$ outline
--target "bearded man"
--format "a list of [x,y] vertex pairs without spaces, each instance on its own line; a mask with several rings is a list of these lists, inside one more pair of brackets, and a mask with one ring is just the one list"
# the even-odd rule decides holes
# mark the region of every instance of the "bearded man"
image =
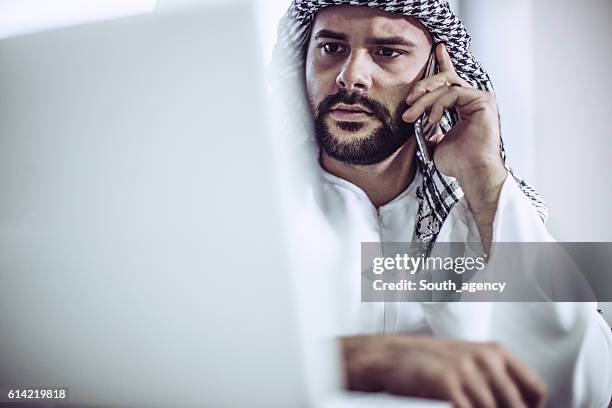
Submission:
[[[501,137],[498,111],[490,79],[469,50],[469,38],[464,27],[445,1],[318,1],[294,0],[280,26],[275,59],[281,77],[303,82],[305,95],[293,95],[295,105],[306,102],[311,112],[321,193],[316,202],[328,223],[355,248],[361,242],[422,242],[430,246],[437,242],[471,242],[478,238],[487,252],[492,242],[531,242],[552,240],[545,227],[546,209],[536,193],[507,166]],[[612,336],[593,303],[515,303],[410,303],[386,302],[381,305],[364,304],[348,296],[342,297],[350,313],[338,331],[344,361],[346,384],[352,390],[375,391],[449,400],[457,407],[544,406],[548,395],[552,406],[607,407],[612,387]],[[425,113],[429,119],[422,127],[425,133],[442,120],[447,124],[424,145],[416,142],[414,122]],[[432,53],[440,69],[432,76],[424,75]],[[300,133],[297,125],[288,133]]]

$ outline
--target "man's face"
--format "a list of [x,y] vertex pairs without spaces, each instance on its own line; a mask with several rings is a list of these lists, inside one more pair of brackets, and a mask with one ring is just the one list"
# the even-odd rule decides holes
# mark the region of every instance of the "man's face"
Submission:
[[358,165],[375,164],[387,158],[407,141],[413,133],[413,127],[400,119],[407,106],[404,101],[411,88],[421,78],[433,45],[426,29],[417,19],[364,7],[350,6],[336,6],[323,9],[317,15],[313,23],[306,61],[306,81],[308,97],[314,114],[316,135],[321,148],[332,157],[346,163]]

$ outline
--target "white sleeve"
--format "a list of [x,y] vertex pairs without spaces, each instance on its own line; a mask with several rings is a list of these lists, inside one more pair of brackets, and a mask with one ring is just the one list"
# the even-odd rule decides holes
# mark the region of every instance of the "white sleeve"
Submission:
[[[550,302],[528,303],[431,303],[422,305],[433,334],[470,340],[497,341],[503,344],[542,376],[548,384],[550,406],[579,407],[608,407],[612,390],[612,334],[607,324],[599,314],[595,303],[556,303]],[[512,177],[508,176],[502,188],[493,225],[493,242],[547,242],[554,241],[529,199],[522,192]],[[463,198],[451,212],[438,237],[438,241],[473,242],[479,231],[466,203]]]

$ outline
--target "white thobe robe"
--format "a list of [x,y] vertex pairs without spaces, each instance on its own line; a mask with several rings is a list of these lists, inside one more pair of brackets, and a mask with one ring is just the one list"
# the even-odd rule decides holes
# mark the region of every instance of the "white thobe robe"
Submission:
[[[390,202],[378,208],[373,205],[363,190],[351,183],[321,170],[315,178],[320,185],[317,193],[308,196],[324,221],[317,223],[318,227],[324,226],[332,232],[338,267],[334,268],[334,286],[333,295],[337,311],[334,323],[335,335],[404,333],[440,336],[472,341],[499,341],[542,376],[549,388],[551,406],[568,407],[607,407],[612,389],[612,336],[609,327],[597,311],[595,303],[501,303],[485,302],[473,303],[361,302],[360,242],[404,242],[412,240],[418,206],[415,189],[422,184],[422,176],[418,172],[410,186]],[[493,225],[493,242],[537,242],[553,240],[530,201],[522,192],[510,175],[503,184]],[[455,206],[444,223],[437,238],[439,242],[479,242],[478,229],[464,197]]]

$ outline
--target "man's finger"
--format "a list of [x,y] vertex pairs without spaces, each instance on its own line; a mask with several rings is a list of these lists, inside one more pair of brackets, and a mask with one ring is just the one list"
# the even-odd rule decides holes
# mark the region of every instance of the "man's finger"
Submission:
[[411,104],[413,103],[427,93],[433,91],[441,86],[450,84],[449,78],[447,78],[447,75],[443,75],[437,74],[437,75],[423,79],[416,84],[414,86],[406,98],[406,103]]
[[489,372],[491,384],[496,396],[497,401],[499,406],[517,407],[526,407],[526,405],[519,390],[519,389],[513,380],[503,368],[501,368],[493,371]]
[[441,397],[444,399],[453,402],[453,408],[476,408],[476,404],[475,406],[467,394],[464,391],[459,381],[455,381],[451,383],[447,383],[442,387],[445,388]]
[[456,392],[450,396],[450,399],[453,403],[453,407],[456,408],[473,408],[474,406],[470,401],[469,399],[464,393],[460,392]]
[[429,123],[437,123],[441,120],[445,110],[459,104],[467,104],[479,97],[470,93],[464,92],[455,88],[450,88],[447,92],[443,93],[434,101],[429,109],[428,119]]
[[429,138],[426,142],[428,146],[428,147],[433,148],[444,139],[445,135],[440,127],[438,127],[437,132]]
[[460,77],[454,72],[447,71],[447,72],[435,75],[424,79],[416,83],[406,98],[406,103],[411,104],[420,99],[423,95],[436,89],[443,85],[449,86],[453,84],[458,84],[466,88],[473,88],[469,83]]
[[507,371],[514,380],[520,387],[524,399],[529,402],[538,407],[542,407],[545,406],[546,398],[546,384],[526,365],[508,352],[505,356],[507,363]]
[[439,67],[439,73],[421,80],[415,84],[409,93],[406,98],[406,103],[411,104],[427,93],[432,91],[443,85],[450,85],[454,83],[460,84],[463,87],[472,88],[472,85],[470,84],[458,75],[455,70],[449,55],[443,43],[437,45],[435,52]]
[[420,115],[434,103],[436,99],[446,92],[448,92],[448,86],[443,85],[429,93],[423,96],[417,101],[402,115],[402,119],[407,122],[410,123],[414,122]]
[[473,404],[474,406],[482,408],[496,408],[496,399],[493,391],[490,387],[489,383],[485,377],[476,366],[467,379],[466,377],[464,387],[465,391],[474,403]]
[[439,72],[455,72],[454,66],[452,62],[449,54],[446,48],[444,43],[441,43],[436,46],[436,58],[438,62],[439,68]]
[[424,112],[429,110],[429,120],[431,124],[439,121],[443,114],[443,109],[458,106],[467,111],[463,113],[469,113],[468,105],[483,98],[482,91],[468,88],[442,86],[434,91],[425,95],[416,102],[402,115],[402,119],[409,123],[416,121],[419,116]]

